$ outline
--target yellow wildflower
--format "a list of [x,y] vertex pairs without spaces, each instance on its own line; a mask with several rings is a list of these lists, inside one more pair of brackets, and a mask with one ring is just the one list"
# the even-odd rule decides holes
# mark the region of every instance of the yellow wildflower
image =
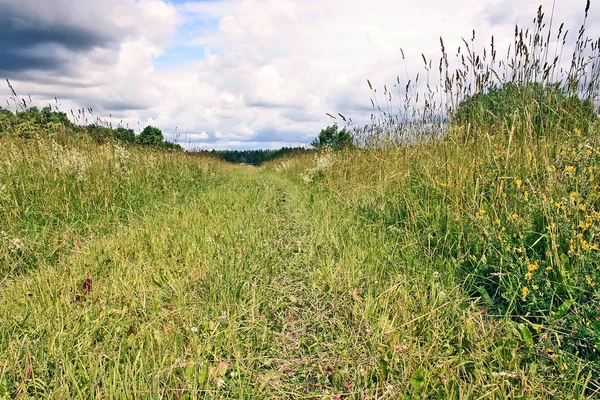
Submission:
[[529,272],[533,272],[537,270],[538,270],[539,265],[539,261],[536,261],[533,263],[528,264],[528,268],[527,266]]
[[578,225],[578,227],[585,231],[586,230],[591,226],[591,223],[583,221],[580,221]]
[[529,288],[527,287],[523,287],[522,290],[522,300],[525,301],[527,296],[529,292]]
[[529,272],[525,274],[525,276],[526,280],[530,281],[532,278],[533,277],[532,273]]
[[515,184],[518,190],[519,189],[520,189],[522,185],[522,181],[521,179],[517,179],[515,182]]

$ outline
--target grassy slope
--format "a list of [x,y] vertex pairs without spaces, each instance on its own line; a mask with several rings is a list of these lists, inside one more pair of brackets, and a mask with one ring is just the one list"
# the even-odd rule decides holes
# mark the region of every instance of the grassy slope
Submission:
[[[15,218],[3,228],[13,239],[3,242],[5,279],[0,296],[0,394],[51,398],[133,397],[292,398],[335,396],[342,392],[357,398],[409,398],[419,394],[433,398],[496,398],[573,397],[582,390],[575,370],[552,378],[535,363],[526,362],[524,345],[507,321],[486,317],[485,308],[472,302],[459,284],[461,272],[444,259],[424,251],[422,240],[431,239],[424,227],[438,220],[424,220],[425,225],[389,223],[389,207],[412,203],[407,222],[442,213],[423,200],[437,192],[433,189],[423,192],[417,171],[444,171],[438,164],[442,147],[419,149],[420,164],[402,154],[358,154],[297,158],[265,168],[226,167],[205,159],[131,151],[138,172],[118,179],[135,187],[137,204],[115,189],[116,200],[91,202],[114,171],[80,180],[87,188],[74,193],[67,178],[47,185],[48,193],[62,192],[69,200],[38,195],[40,170],[22,170],[21,187],[9,183],[10,174],[4,174],[7,195],[3,211]],[[47,214],[66,222],[65,203],[82,206],[66,229],[53,232],[50,225],[41,233],[27,227],[44,227],[39,216]],[[105,153],[78,148],[81,155],[96,163],[98,174],[115,158],[109,147]],[[22,161],[22,168],[60,153],[41,142],[48,154]],[[111,203],[134,204],[122,218],[113,218]],[[67,244],[51,258],[48,244],[60,238]],[[23,153],[32,150],[16,141],[2,148],[19,148]],[[21,236],[21,249],[16,248],[13,238]],[[413,192],[399,190],[410,181]],[[87,229],[74,229],[83,220]],[[88,213],[86,204],[99,207]],[[149,167],[153,172],[138,180]],[[14,198],[24,199],[13,207]]]

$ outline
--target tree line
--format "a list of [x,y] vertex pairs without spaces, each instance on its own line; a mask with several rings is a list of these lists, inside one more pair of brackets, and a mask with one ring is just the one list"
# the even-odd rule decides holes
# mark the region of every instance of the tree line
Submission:
[[247,164],[254,165],[261,165],[261,164],[281,157],[286,155],[307,153],[315,150],[299,147],[285,147],[275,150],[210,150],[197,151],[197,153],[214,156],[226,162]]
[[[163,133],[160,129],[152,126],[147,126],[142,130],[140,134],[136,135],[133,129],[120,126],[114,128],[111,124],[98,121],[100,123],[80,125],[72,122],[68,117],[66,113],[53,110],[49,105],[41,109],[35,106],[32,106],[16,112],[0,107],[0,133],[7,132],[13,127],[25,125],[44,128],[54,124],[59,124],[75,132],[82,132],[88,135],[96,142],[101,144],[113,140],[133,144],[156,147],[175,150],[183,150],[183,148],[178,144],[165,140]],[[19,129],[19,134],[26,137],[28,135],[27,130]],[[76,121],[85,112],[79,111],[77,115],[73,114]]]

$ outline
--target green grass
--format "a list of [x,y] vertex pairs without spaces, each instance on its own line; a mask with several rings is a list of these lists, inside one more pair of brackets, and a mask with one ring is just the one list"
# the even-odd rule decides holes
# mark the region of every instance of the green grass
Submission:
[[[199,156],[73,141],[60,149],[51,138],[22,139],[4,136],[0,150],[14,155],[4,162],[1,176],[4,195],[2,202],[2,290],[0,294],[0,394],[5,397],[74,398],[512,398],[592,397],[596,388],[588,360],[540,339],[545,331],[537,332],[528,321],[497,315],[472,288],[484,272],[468,275],[477,247],[487,243],[480,230],[493,228],[493,221],[477,224],[475,214],[481,209],[509,224],[505,210],[520,212],[514,180],[520,178],[528,188],[544,182],[538,168],[510,169],[520,159],[519,145],[492,138],[479,151],[499,151],[473,159],[472,142],[458,142],[459,133],[454,139],[385,151],[354,151],[298,156],[260,168],[233,167]],[[554,162],[560,169],[567,165],[572,143],[597,149],[595,136],[574,136],[564,140],[565,159]],[[119,152],[128,151],[128,173],[122,173],[116,164]],[[510,201],[491,201],[510,186]],[[518,279],[523,270],[516,265],[508,272]],[[76,170],[66,160],[91,167]],[[498,164],[507,169],[497,174],[490,166]],[[567,193],[571,188],[557,186],[554,190]],[[597,165],[592,155],[586,165]],[[558,354],[556,363],[548,356]]]
[[[533,31],[515,32],[515,52],[511,63],[495,64],[493,41],[488,62],[465,41],[467,54],[461,69],[451,73],[442,40],[441,87],[424,94],[425,105],[418,106],[417,80],[406,85],[403,115],[394,116],[392,94],[384,87],[387,109],[383,112],[374,98],[374,124],[354,133],[360,148],[292,155],[256,168],[228,165],[204,155],[124,145],[109,138],[98,143],[75,127],[52,122],[39,125],[17,115],[14,123],[0,122],[0,398],[175,398],[464,399],[597,398],[600,393],[600,122],[592,109],[600,79],[600,42],[589,42],[580,29],[571,70],[559,78],[560,56],[553,58],[540,9]],[[445,100],[452,121],[441,118]]]

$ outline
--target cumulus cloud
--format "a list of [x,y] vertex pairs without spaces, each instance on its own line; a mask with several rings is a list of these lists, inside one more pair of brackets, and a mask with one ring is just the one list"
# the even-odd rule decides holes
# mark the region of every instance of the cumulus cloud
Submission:
[[152,1],[144,0],[138,3],[132,0],[105,0],[101,2],[89,0],[80,0],[76,1],[60,0],[47,1],[41,0],[0,0],[1,13],[0,20],[0,72],[19,72],[41,69],[72,74],[85,72],[70,67],[70,62],[78,63],[82,55],[95,64],[110,64],[118,60],[116,52],[101,52],[102,49],[117,50],[122,43],[142,37],[150,44],[156,46],[167,45],[177,15],[174,8],[160,1]]
[[63,105],[72,109],[91,107],[103,116],[116,115],[135,118],[140,110],[149,110],[161,96],[160,83],[153,74],[153,58],[161,54],[165,46],[169,44],[177,26],[178,16],[175,7],[158,0],[106,0],[101,2],[88,0],[69,1],[65,0],[23,0],[18,2],[13,0],[0,0],[0,76],[11,80],[18,92],[30,94],[38,103],[47,104],[57,96]]
[[[529,26],[541,0],[462,0],[454,2],[430,0],[426,4],[393,0],[356,1],[342,0],[254,0],[192,1],[176,4],[157,0],[53,1],[51,7],[46,0],[0,0],[0,8],[8,10],[1,17],[0,44],[6,44],[0,52],[0,73],[15,81],[20,93],[29,93],[43,100],[58,96],[66,106],[91,107],[131,124],[152,124],[161,128],[169,138],[178,137],[188,147],[221,148],[269,148],[311,141],[322,127],[333,122],[325,113],[340,113],[360,122],[367,122],[371,109],[367,78],[377,87],[391,86],[399,75],[403,84],[423,70],[422,53],[436,63],[439,56],[439,37],[443,36],[449,53],[455,52],[463,37],[470,37],[472,28],[477,31],[477,46],[485,46],[493,33],[500,48],[510,43],[515,22]],[[556,5],[554,18],[576,31],[581,23],[585,1],[565,0]],[[591,9],[588,26],[591,37],[598,33],[599,10]],[[542,0],[548,21],[552,9],[552,0]]]

